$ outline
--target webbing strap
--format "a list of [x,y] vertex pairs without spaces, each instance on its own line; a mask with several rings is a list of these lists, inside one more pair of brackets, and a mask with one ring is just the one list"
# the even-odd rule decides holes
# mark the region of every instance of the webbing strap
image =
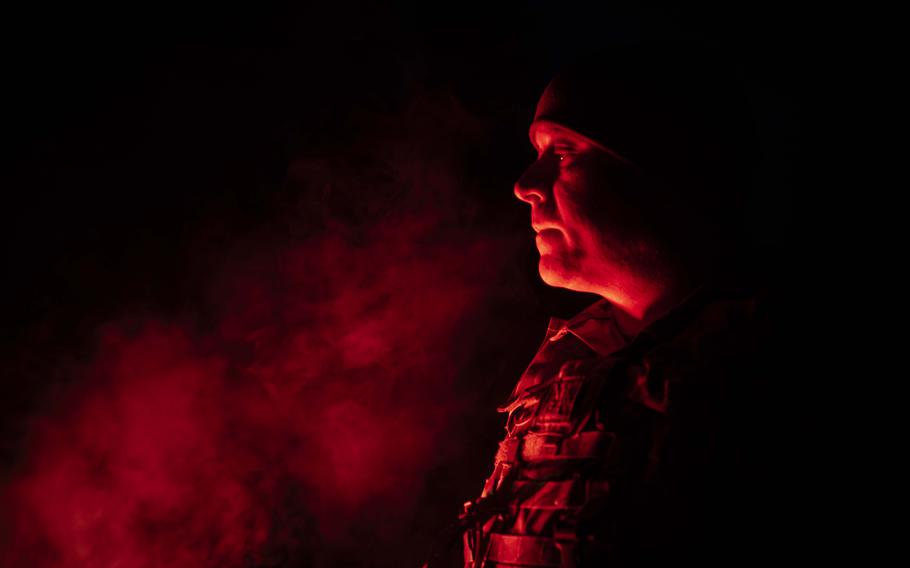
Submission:
[[490,538],[486,561],[501,564],[534,567],[550,567],[559,568],[562,564],[561,554],[554,539],[522,535],[512,535],[492,533]]

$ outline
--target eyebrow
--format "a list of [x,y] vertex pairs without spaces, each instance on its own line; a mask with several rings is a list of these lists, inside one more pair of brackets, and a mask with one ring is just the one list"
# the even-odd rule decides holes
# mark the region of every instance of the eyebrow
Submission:
[[578,148],[581,146],[580,141],[561,133],[553,133],[555,134],[538,135],[538,137],[546,136],[548,144],[543,145],[539,145],[537,139],[531,139],[531,144],[536,150],[540,151],[547,146],[550,146],[560,144],[570,146],[574,148]]
[[570,145],[576,147],[581,146],[580,141],[570,136],[562,135],[557,134],[551,138],[551,144],[559,144]]
[[[538,134],[538,136],[545,136],[549,138],[550,145],[561,141],[570,144],[576,149],[581,147],[594,148],[601,150],[620,162],[637,169],[641,169],[638,165],[616,152],[611,148],[589,139],[583,136],[577,138],[571,134],[558,129],[554,129],[546,134]],[[530,137],[532,146],[539,152],[540,150],[535,139]]]

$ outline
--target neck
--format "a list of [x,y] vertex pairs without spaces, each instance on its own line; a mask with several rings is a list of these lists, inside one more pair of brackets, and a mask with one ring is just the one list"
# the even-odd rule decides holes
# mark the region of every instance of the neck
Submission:
[[684,278],[680,277],[663,279],[659,281],[645,281],[630,289],[622,291],[624,293],[602,293],[601,295],[614,305],[616,322],[621,332],[630,339],[635,337],[640,331],[672,310],[686,299],[703,283],[704,279],[692,276]]

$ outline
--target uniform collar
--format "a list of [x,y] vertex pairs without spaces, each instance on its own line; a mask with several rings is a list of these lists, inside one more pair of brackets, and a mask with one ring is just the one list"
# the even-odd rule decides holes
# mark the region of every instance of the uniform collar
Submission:
[[552,318],[549,326],[552,331],[548,341],[556,341],[568,334],[572,334],[601,356],[606,356],[627,344],[632,339],[622,333],[615,320],[614,307],[605,299],[601,299],[567,321]]

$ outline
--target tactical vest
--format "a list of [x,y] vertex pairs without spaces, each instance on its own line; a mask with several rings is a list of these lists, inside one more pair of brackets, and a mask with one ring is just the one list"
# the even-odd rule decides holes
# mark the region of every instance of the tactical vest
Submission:
[[487,479],[480,498],[466,504],[462,518],[470,525],[464,536],[465,565],[470,568],[502,566],[548,566],[566,568],[576,566],[583,554],[586,558],[610,553],[594,549],[605,544],[602,533],[605,529],[599,512],[609,506],[612,484],[647,475],[649,460],[661,433],[665,384],[648,381],[647,362],[630,358],[628,350],[620,349],[605,357],[568,329],[565,321],[553,319],[537,357],[519,381],[508,402],[498,410],[508,414],[506,434],[495,457],[493,474]]
[[733,314],[750,313],[752,301],[712,302],[712,291],[704,287],[672,312],[623,345],[596,343],[589,334],[571,332],[584,327],[584,318],[610,318],[610,313],[593,309],[568,323],[553,319],[542,347],[500,411],[508,414],[505,434],[494,460],[494,467],[478,499],[465,504],[462,520],[465,568],[522,567],[562,567],[636,564],[639,559],[630,550],[654,552],[653,543],[640,541],[654,535],[656,546],[668,539],[648,531],[660,530],[661,515],[653,515],[648,503],[664,504],[661,457],[673,414],[668,412],[671,395],[680,384],[678,378],[698,368],[700,339],[709,328],[722,337]]

